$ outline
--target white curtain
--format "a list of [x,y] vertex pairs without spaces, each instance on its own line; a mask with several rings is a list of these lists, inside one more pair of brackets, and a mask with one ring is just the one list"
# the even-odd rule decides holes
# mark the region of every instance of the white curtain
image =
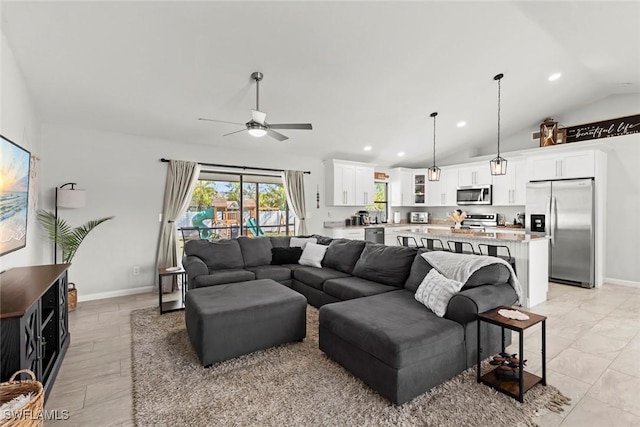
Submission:
[[[168,167],[165,188],[160,235],[157,253],[156,264],[156,268],[164,268],[178,265],[178,244],[177,231],[175,227],[175,222],[187,209],[200,173],[200,165],[195,162],[182,161],[176,160],[170,160]],[[173,283],[169,289],[177,290],[177,283]]]
[[297,219],[296,235],[307,235],[307,230],[305,217],[306,215],[306,209],[304,187],[304,172],[302,171],[286,170],[282,172],[282,177],[288,203],[294,214]]

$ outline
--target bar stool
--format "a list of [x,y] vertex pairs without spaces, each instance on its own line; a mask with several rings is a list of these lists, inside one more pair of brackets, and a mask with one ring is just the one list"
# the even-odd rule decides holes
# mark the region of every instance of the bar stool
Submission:
[[[421,240],[422,246],[430,250],[437,251],[448,251],[448,249],[444,247],[443,243],[440,239],[423,237],[419,240]],[[438,245],[435,244],[437,243]]]
[[[478,248],[480,251],[481,255],[485,255],[497,257],[503,259],[509,263],[515,271],[515,259],[512,257],[508,246],[501,245],[478,244]],[[498,252],[499,249],[505,249],[507,255],[499,255]],[[485,250],[482,250],[484,246]]]
[[[447,246],[448,244],[449,251],[457,253],[468,254],[478,255],[474,248],[472,244],[468,242],[448,241],[447,242]],[[465,247],[467,247],[472,251],[465,250]]]
[[[411,236],[397,236],[398,245],[400,246],[413,247],[417,247],[419,248],[423,246],[419,245],[415,237]],[[413,241],[413,245],[411,245],[411,241]]]

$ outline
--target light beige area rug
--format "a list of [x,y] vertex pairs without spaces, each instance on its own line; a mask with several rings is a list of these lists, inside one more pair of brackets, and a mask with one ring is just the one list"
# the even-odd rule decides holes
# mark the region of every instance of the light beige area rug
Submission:
[[537,385],[526,394],[524,404],[476,382],[475,369],[470,369],[402,406],[395,406],[327,357],[318,348],[318,310],[309,306],[307,312],[308,325],[307,338],[301,343],[291,343],[217,364],[208,369],[202,367],[190,344],[185,328],[183,311],[159,315],[155,308],[134,311],[131,315],[132,329],[134,419],[138,426],[178,425],[209,426],[512,426],[535,426],[537,411],[558,410],[568,401],[555,387]]

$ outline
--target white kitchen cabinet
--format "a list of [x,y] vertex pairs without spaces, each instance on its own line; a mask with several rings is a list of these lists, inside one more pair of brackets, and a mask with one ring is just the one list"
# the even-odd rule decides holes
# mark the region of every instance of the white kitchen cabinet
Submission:
[[390,170],[389,186],[390,196],[390,203],[392,207],[405,206],[413,206],[414,188],[414,172],[412,169],[404,168],[395,168]]
[[492,177],[493,181],[492,188],[493,205],[502,206],[516,205],[515,206],[525,205],[527,174],[526,160],[512,160],[508,162],[507,175],[496,175]]
[[413,206],[427,206],[427,193],[426,195],[427,187],[427,169],[419,169],[414,171],[413,176]]
[[364,228],[359,227],[357,228],[324,228],[325,233],[328,237],[337,238],[342,238],[354,240],[364,240],[365,234]]
[[553,179],[584,178],[595,177],[595,155],[593,151],[583,151],[581,152],[559,153],[555,155],[530,156],[528,160],[528,177],[530,181]]
[[458,168],[443,169],[441,171],[440,181],[428,181],[427,186],[427,206],[456,206],[456,193],[458,185]]
[[374,178],[374,166],[369,164],[332,159],[325,162],[325,194],[328,206],[365,206],[373,203],[375,189]]
[[490,185],[492,182],[492,176],[490,170],[489,162],[483,162],[458,168],[458,184],[460,187],[480,185]]

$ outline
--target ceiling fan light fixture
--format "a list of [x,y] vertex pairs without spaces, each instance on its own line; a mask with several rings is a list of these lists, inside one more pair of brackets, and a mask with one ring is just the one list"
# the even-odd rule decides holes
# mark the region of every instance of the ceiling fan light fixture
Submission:
[[497,155],[494,159],[490,160],[490,169],[492,175],[505,175],[507,172],[507,160],[500,156],[500,124],[501,90],[501,79],[505,76],[501,73],[494,76],[494,80],[498,81],[498,104],[497,137]]
[[249,123],[248,125],[247,123],[248,133],[252,136],[257,137],[261,137],[267,134],[267,129],[265,126],[258,123]]

